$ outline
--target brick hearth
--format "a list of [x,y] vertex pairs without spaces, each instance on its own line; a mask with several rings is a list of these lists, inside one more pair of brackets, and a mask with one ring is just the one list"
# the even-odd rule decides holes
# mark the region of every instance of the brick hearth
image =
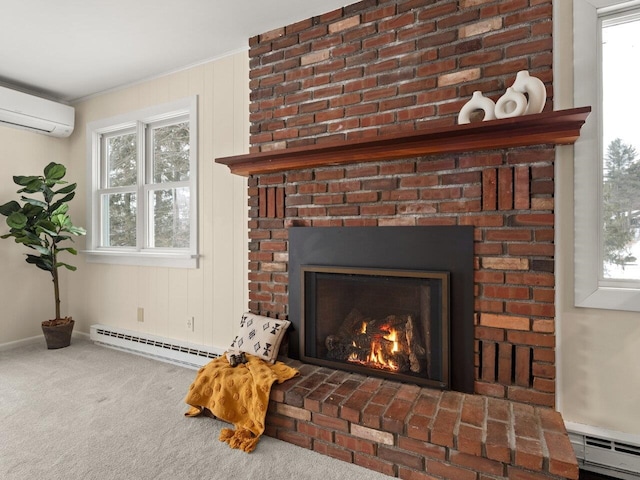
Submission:
[[[474,225],[474,315],[475,395],[437,391],[299,364],[302,376],[274,389],[268,419],[267,434],[335,457],[405,479],[510,479],[577,478],[577,464],[559,414],[551,408],[555,406],[554,146],[534,146],[316,167],[252,175],[249,179],[250,232],[249,263],[250,311],[282,319],[288,317],[288,226],[387,226]],[[257,153],[455,125],[457,112],[477,89],[496,100],[511,85],[518,70],[527,70],[545,82],[552,96],[552,0],[366,0],[250,39],[251,153]]]
[[578,466],[560,414],[549,408],[539,407],[483,396],[436,390],[353,374],[286,360],[289,365],[300,369],[299,377],[273,387],[267,419],[266,435],[395,477],[414,480],[441,478],[455,480],[501,479],[536,480],[555,478],[578,478]]

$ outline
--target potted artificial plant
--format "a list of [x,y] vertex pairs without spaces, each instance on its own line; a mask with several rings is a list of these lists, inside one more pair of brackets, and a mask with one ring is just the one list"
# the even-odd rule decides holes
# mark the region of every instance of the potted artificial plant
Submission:
[[49,350],[69,346],[74,323],[71,317],[61,318],[60,307],[59,268],[63,267],[75,272],[76,267],[59,261],[59,254],[65,251],[76,256],[77,252],[74,248],[63,246],[68,241],[72,241],[72,235],[83,235],[87,232],[82,228],[73,225],[68,215],[68,203],[75,195],[76,183],[54,190],[57,185],[69,183],[62,180],[67,172],[63,165],[52,162],[44,168],[44,176],[13,176],[14,183],[22,187],[16,192],[20,194],[39,194],[43,199],[20,196],[21,203],[14,200],[0,206],[0,213],[7,217],[6,221],[10,229],[9,233],[1,236],[1,238],[15,237],[15,243],[21,243],[34,252],[27,254],[26,262],[50,273],[53,283],[55,303],[55,319],[42,321],[42,327]]

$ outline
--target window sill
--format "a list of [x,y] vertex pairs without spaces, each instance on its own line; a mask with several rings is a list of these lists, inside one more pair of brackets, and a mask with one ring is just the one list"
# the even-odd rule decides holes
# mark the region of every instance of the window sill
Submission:
[[187,253],[157,252],[143,252],[133,251],[129,252],[121,251],[97,250],[86,250],[81,252],[85,255],[88,263],[98,263],[118,265],[126,265],[156,267],[189,268],[198,268],[200,256]]
[[583,293],[576,287],[576,293],[575,306],[577,307],[627,311],[640,312],[640,289],[636,288],[624,288],[598,287],[587,293]]

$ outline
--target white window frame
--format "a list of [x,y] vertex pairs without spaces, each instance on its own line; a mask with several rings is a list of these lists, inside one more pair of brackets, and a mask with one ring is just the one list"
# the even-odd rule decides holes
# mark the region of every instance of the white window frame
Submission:
[[592,111],[581,131],[581,135],[574,147],[574,216],[575,220],[574,259],[574,302],[575,306],[628,311],[640,311],[640,282],[622,282],[617,286],[612,286],[612,281],[602,281],[602,188],[603,184],[602,155],[602,122],[601,101],[602,97],[601,72],[601,37],[599,14],[623,8],[640,7],[640,0],[627,1],[615,0],[573,0],[574,102],[575,106],[592,106]]
[[[188,98],[88,123],[87,128],[87,145],[88,171],[87,184],[90,188],[87,192],[87,248],[84,252],[88,262],[163,267],[198,268],[198,165],[198,147],[197,96]],[[155,185],[147,174],[143,175],[144,170],[141,164],[146,162],[145,151],[148,147],[145,132],[147,128],[173,123],[181,117],[189,122],[189,132],[190,154],[189,163],[190,173],[188,182],[180,182],[180,186],[188,186],[190,191],[190,244],[188,248],[146,248],[150,219],[148,200],[149,192]],[[101,236],[102,232],[100,195],[102,190],[101,179],[104,175],[101,159],[101,140],[105,134],[127,130],[136,130],[138,140],[138,158],[142,159],[138,166],[138,184],[134,187],[137,199],[137,231],[138,247],[110,247],[102,246]],[[178,184],[169,183],[161,185],[172,188]]]

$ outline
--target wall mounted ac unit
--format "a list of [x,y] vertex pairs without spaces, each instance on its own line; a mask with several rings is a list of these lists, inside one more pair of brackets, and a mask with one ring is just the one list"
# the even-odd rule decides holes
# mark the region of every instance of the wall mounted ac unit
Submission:
[[4,125],[24,129],[43,134],[56,137],[68,137],[73,131],[74,127],[75,111],[73,107],[14,90],[0,86],[0,125]]

